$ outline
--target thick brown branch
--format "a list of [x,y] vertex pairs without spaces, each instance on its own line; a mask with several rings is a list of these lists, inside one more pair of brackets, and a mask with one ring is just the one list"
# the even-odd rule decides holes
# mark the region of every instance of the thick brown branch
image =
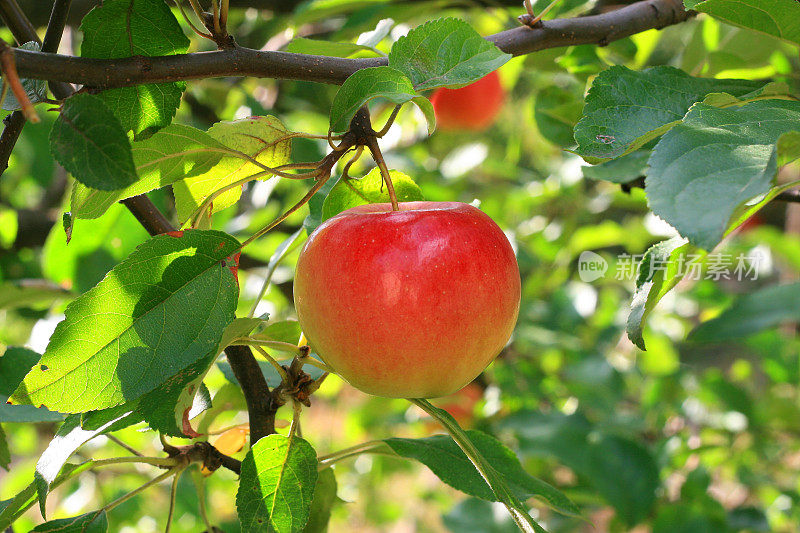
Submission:
[[249,414],[250,434],[251,443],[253,444],[263,437],[275,433],[275,415],[277,408],[272,405],[270,391],[262,372],[250,348],[246,346],[229,346],[224,350],[236,378],[244,392]]
[[9,115],[3,120],[4,126],[3,132],[0,136],[0,175],[2,175],[8,167],[9,158],[13,149],[26,122],[24,115],[21,111],[15,111]]
[[139,195],[124,199],[120,203],[124,204],[150,235],[156,235],[169,232],[175,229],[171,224],[146,195]]
[[[0,0],[0,16],[12,32],[16,40],[19,44],[23,44],[27,42],[34,42],[42,44],[41,40],[30,22],[14,0]],[[58,98],[64,98],[70,95],[74,90],[68,83],[50,83],[53,94]],[[51,14],[56,15],[56,21],[58,21],[63,7],[58,6],[65,2],[57,2]],[[48,42],[48,47],[53,40],[52,36]],[[56,50],[43,49],[44,52]],[[48,79],[46,76],[39,79]],[[69,2],[66,2],[68,10]],[[48,27],[48,34],[51,33]],[[56,42],[56,49],[59,43]],[[47,80],[52,82],[57,80]]]
[[[83,84],[99,88],[106,88],[160,82],[227,76],[243,76],[290,79],[339,84],[358,69],[386,64],[385,58],[365,59],[348,59],[238,48],[234,49],[157,57],[134,57],[108,60],[72,57],[22,50],[16,51],[19,76]],[[591,16],[547,21],[537,28],[520,27],[486,37],[507,53],[521,55],[544,49],[583,44],[604,44],[653,28],[661,28],[687,20],[691,15],[685,11],[681,0],[644,0],[611,12]]]

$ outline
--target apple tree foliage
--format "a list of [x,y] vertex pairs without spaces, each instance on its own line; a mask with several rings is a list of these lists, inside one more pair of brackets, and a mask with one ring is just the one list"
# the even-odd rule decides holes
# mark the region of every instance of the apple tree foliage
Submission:
[[[518,2],[488,2],[489,8],[445,2],[243,2],[250,7],[204,2],[205,14],[158,0],[107,0],[69,23],[75,55],[99,61],[169,57],[178,75],[186,52],[243,47],[281,52],[322,80],[336,64],[353,70],[337,86],[298,81],[279,71],[265,78],[194,75],[58,94],[40,78],[21,79],[21,89],[43,120],[26,125],[0,181],[0,527],[20,531],[339,531],[363,526],[461,532],[633,530],[660,532],[795,531],[800,519],[800,388],[798,200],[800,144],[800,4],[793,0],[685,0],[669,7],[693,13],[659,31],[652,26],[587,44],[579,39],[505,53],[506,40],[483,36],[517,27]],[[292,308],[292,267],[301,245],[322,221],[354,205],[388,200],[388,175],[400,200],[475,201],[509,233],[523,277],[523,301],[516,333],[501,355],[475,382],[451,398],[408,401],[366,397],[323,369],[306,347]],[[492,128],[483,132],[437,132],[431,90],[463,87],[499,69],[507,103]],[[534,14],[547,9],[544,24],[515,30],[537,32],[588,14],[598,25],[640,2],[533,1]],[[755,257],[765,260],[748,266],[753,279],[720,272],[719,257]],[[596,253],[607,269],[592,281],[579,276],[582,252]],[[378,148],[353,135],[366,110],[382,137]],[[45,58],[36,39],[22,39],[12,17],[1,37]],[[22,93],[4,91],[3,112],[20,113]],[[658,15],[669,0],[647,0]],[[253,370],[265,394],[254,398]]]

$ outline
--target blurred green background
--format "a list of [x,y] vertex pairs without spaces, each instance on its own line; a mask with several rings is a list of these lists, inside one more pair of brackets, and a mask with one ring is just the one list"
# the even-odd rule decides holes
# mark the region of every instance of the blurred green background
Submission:
[[[557,486],[581,506],[588,521],[560,516],[532,500],[533,513],[551,532],[632,531],[639,533],[800,532],[800,344],[793,326],[767,330],[726,342],[695,344],[685,338],[698,323],[720,314],[737,296],[780,281],[796,280],[800,268],[800,242],[785,203],[772,205],[716,250],[724,254],[761,254],[757,280],[685,280],[654,310],[645,333],[648,351],[638,350],[624,334],[633,283],[632,275],[623,276],[619,256],[639,254],[675,231],[648,212],[644,192],[584,175],[584,161],[568,152],[587,86],[598,72],[618,63],[636,69],[671,64],[697,76],[785,80],[798,87],[798,51],[770,37],[727,26],[702,16],[681,25],[647,32],[600,47],[587,45],[543,51],[513,60],[499,70],[507,101],[494,126],[485,132],[437,132],[428,139],[422,114],[408,104],[382,143],[388,165],[414,177],[428,200],[476,201],[505,230],[516,249],[523,281],[522,309],[514,337],[495,363],[462,393],[435,401],[455,414],[462,425],[488,431],[517,452],[528,472]],[[148,236],[121,205],[97,220],[78,220],[68,247],[59,218],[68,205],[70,180],[49,156],[47,138],[54,115],[40,105],[41,125],[27,124],[0,185],[0,345],[27,345],[41,353],[70,296],[87,290]],[[516,530],[503,508],[468,497],[444,485],[423,466],[396,458],[366,455],[336,464],[339,502],[328,531],[497,533]],[[514,27],[519,8],[447,7],[441,2],[393,2],[317,0],[301,3],[293,14],[237,8],[228,24],[240,45],[281,50],[296,35],[335,41],[353,41],[388,17],[393,29],[378,47],[385,51],[400,34],[432,17],[451,15],[466,19],[483,35]],[[249,78],[190,81],[175,121],[205,129],[214,122],[255,115],[276,115],[292,130],[319,134],[328,131],[328,111],[337,87],[301,82]],[[394,436],[427,436],[439,429],[405,401],[368,397],[334,377],[324,384],[302,416],[303,434],[321,455],[368,440]],[[49,501],[49,517],[76,516],[129,491],[154,475],[151,468],[116,467],[88,473],[59,489]],[[214,214],[213,226],[243,237],[250,234],[300,199],[310,184],[278,180],[249,184],[237,206]],[[3,427],[12,456],[12,470],[0,473],[0,500],[8,499],[32,480],[34,463],[58,426],[4,423]],[[250,310],[263,280],[266,262],[280,243],[303,225],[306,208],[249,248],[250,264],[240,270],[240,315]],[[111,530],[128,533],[162,530],[167,511],[168,487],[156,487],[110,512]],[[206,381],[216,405],[193,424],[215,430],[246,422],[242,395],[216,367]],[[238,531],[234,502],[236,478],[221,469],[204,481],[209,516],[224,531]],[[275,272],[273,284],[257,310],[275,321],[294,319],[290,290],[297,246]],[[192,476],[182,476],[172,532],[204,531]],[[609,262],[607,274],[588,283],[578,276],[578,257],[591,250]],[[148,456],[159,453],[158,437],[134,427],[115,435]],[[114,457],[128,452],[101,436],[80,449],[78,457]],[[315,161],[326,154],[326,141],[295,140],[293,161]],[[549,16],[576,16],[591,7],[579,0],[564,0]],[[149,195],[166,213],[175,214],[169,190]],[[34,508],[14,528],[25,532],[42,519]],[[73,30],[61,49],[66,53],[79,51],[80,33]],[[382,124],[391,109],[378,103],[373,109],[373,123]],[[350,172],[358,177],[370,170],[365,157]],[[194,38],[190,52],[212,48]],[[2,28],[0,36],[12,43],[10,32]]]

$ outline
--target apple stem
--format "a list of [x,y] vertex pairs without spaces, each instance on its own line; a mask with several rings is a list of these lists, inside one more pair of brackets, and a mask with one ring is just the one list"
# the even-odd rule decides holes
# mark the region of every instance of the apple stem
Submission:
[[393,211],[399,211],[399,205],[388,168],[386,164],[378,144],[377,137],[371,136],[366,139],[368,148],[371,152],[372,156],[380,170],[380,172],[387,187],[387,191],[390,199]]

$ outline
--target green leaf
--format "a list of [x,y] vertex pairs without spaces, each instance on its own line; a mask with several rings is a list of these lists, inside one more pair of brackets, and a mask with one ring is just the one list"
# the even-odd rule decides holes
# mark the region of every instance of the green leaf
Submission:
[[800,283],[791,283],[766,287],[740,297],[735,300],[733,304],[716,317],[701,324],[690,333],[689,340],[696,342],[723,342],[744,337],[787,322],[795,322],[800,320]]
[[[24,79],[20,79],[22,86],[30,101],[33,104],[41,102],[46,98],[47,92],[47,83],[45,80],[31,79]],[[2,103],[2,110],[14,111],[21,109],[21,106],[13,93],[9,87],[5,99]],[[33,51],[41,51],[41,45],[34,41],[30,41],[19,46],[19,49]]]
[[237,318],[228,325],[223,333],[218,349],[219,352],[236,340],[246,337],[255,329],[267,323],[263,318],[256,318],[245,317],[243,318]]
[[78,183],[73,187],[70,208],[73,217],[87,219],[96,218],[102,215],[117,201],[148,192],[171,184],[182,179],[201,175],[213,168],[228,151],[224,146],[205,132],[187,125],[173,124],[159,131],[144,141],[135,142],[131,144],[133,162],[140,179],[125,189],[111,192],[90,188]]
[[614,435],[603,435],[592,442],[587,451],[587,469],[583,473],[590,478],[597,491],[618,511],[624,521],[631,527],[645,518],[652,508],[656,499],[656,490],[660,484],[657,464],[647,449],[637,442]]
[[33,366],[39,361],[41,355],[34,351],[23,347],[8,347],[5,352],[0,358],[0,403],[5,403],[10,396]]
[[11,398],[18,403],[44,404],[53,409],[72,413],[112,407],[139,398],[216,349],[225,328],[233,319],[238,292],[231,256],[239,249],[239,242],[223,232],[196,230],[153,237],[113,269],[97,286],[74,301],[65,310],[66,317],[57,327],[39,365],[30,372]]
[[119,122],[108,107],[99,97],[84,93],[79,93],[65,100],[58,118],[53,126],[50,137],[50,150],[55,159],[80,182],[89,187],[105,191],[110,191],[122,189],[134,183],[138,178],[132,157],[130,142]]
[[646,252],[641,261],[636,281],[636,288],[631,303],[631,309],[627,321],[626,328],[629,339],[642,350],[646,350],[643,334],[643,330],[649,315],[660,299],[682,279],[684,273],[681,268],[690,252],[697,254],[697,250],[681,237],[674,237],[651,246]]
[[512,56],[501,51],[492,43],[486,40],[465,21],[453,18],[440,18],[414,28],[394,44],[389,55],[389,66],[405,74],[411,81],[415,90],[421,91],[442,87],[455,88],[467,85],[483,77],[506,63]]
[[376,52],[373,47],[347,42],[335,42],[304,38],[302,37],[296,37],[287,45],[287,52],[305,54],[333,57],[348,57],[359,52],[366,51],[375,56]]
[[301,333],[301,328],[298,320],[286,320],[273,323],[267,326],[262,332],[258,333],[255,337],[263,340],[271,340],[283,342],[296,345],[300,339]]
[[734,1],[726,0],[684,0],[686,8],[706,13],[714,17],[734,25],[755,30],[784,40],[794,44],[800,44],[800,4],[795,0],[738,0]]
[[[418,406],[435,419],[447,430],[457,447],[474,467],[477,472],[481,481],[485,482],[492,500],[502,502],[517,525],[522,531],[540,533],[545,531],[530,515],[517,496],[510,488],[505,477],[485,458],[468,433],[463,430],[448,412],[432,405],[429,401],[422,399],[409,399],[413,404]],[[440,479],[448,483],[454,480],[460,483],[465,480],[451,475],[451,473],[443,469],[439,471],[441,465],[437,465],[437,471],[426,463]],[[473,477],[466,485],[476,491],[479,486]]]
[[86,292],[99,282],[111,269],[150,237],[147,232],[130,212],[122,204],[115,204],[109,208],[106,216],[94,221],[75,220],[72,230],[72,239],[68,241],[63,227],[60,223],[53,226],[43,248],[43,267],[44,275],[58,285],[69,288],[76,293]]
[[[360,205],[389,202],[390,200],[387,189],[379,169],[375,167],[361,179],[352,179],[348,181],[341,179],[335,185],[326,198],[323,207],[323,221],[347,209]],[[419,201],[424,200],[421,190],[412,178],[401,172],[394,170],[390,170],[390,174],[397,198],[399,202]]]
[[[493,491],[475,468],[471,462],[450,436],[438,435],[421,439],[392,438],[384,440],[394,452],[403,457],[417,460],[427,466],[445,483],[467,494],[489,501],[500,501]],[[465,430],[466,435],[496,472],[502,476],[516,497],[522,501],[535,497],[554,509],[566,515],[579,516],[580,512],[577,506],[557,489],[527,473],[514,453],[495,438],[483,432],[475,430]]]
[[295,533],[303,530],[309,516],[316,482],[318,477],[316,452],[308,442],[297,436],[287,437],[277,434],[264,437],[256,442],[243,460],[236,504],[243,533],[260,532]]
[[82,418],[78,413],[68,416],[36,463],[35,478],[41,514],[46,518],[46,501],[51,485],[55,480],[69,457],[81,446],[95,437],[104,433],[117,419],[112,419],[98,429],[89,431],[82,429],[80,423]]
[[153,430],[166,435],[180,437],[195,437],[199,436],[191,426],[190,420],[211,406],[209,390],[202,385],[202,380],[217,357],[219,352],[215,349],[198,361],[170,378],[158,387],[139,399],[128,423],[133,423],[143,420]]
[[693,106],[682,123],[671,130],[658,142],[649,161],[650,171],[646,179],[646,193],[652,211],[674,227],[693,244],[709,250],[718,244],[728,227],[736,209],[755,197],[769,192],[776,174],[779,159],[787,160],[786,154],[778,154],[778,142],[782,135],[800,129],[800,102],[777,100],[763,100],[736,107],[722,109],[699,103]]
[[534,118],[537,128],[544,138],[560,147],[568,147],[575,144],[573,129],[580,118],[583,106],[582,100],[583,86],[579,92],[572,87],[566,88],[554,85],[545,87],[536,96],[534,104]]
[[324,533],[327,531],[332,509],[337,500],[337,484],[334,471],[330,467],[320,471],[316,484],[310,510],[308,522],[302,531],[305,533]]
[[312,197],[308,203],[309,213],[304,220],[303,226],[309,236],[322,222],[324,203],[325,199],[335,185],[334,179],[329,179]]
[[647,150],[637,150],[621,157],[595,165],[583,167],[583,174],[585,178],[593,180],[602,180],[622,184],[630,182],[645,176],[647,169],[647,162],[650,156],[651,152]]
[[37,408],[30,405],[9,405],[4,403],[0,403],[0,422],[17,423],[24,423],[29,424],[34,423],[59,422],[64,419],[64,415],[60,413],[49,410],[43,407]]
[[[188,50],[189,42],[167,4],[161,0],[107,0],[100,6],[96,7],[84,17],[80,28],[84,36],[80,55],[88,58],[111,59],[135,56],[163,56],[184,53]],[[175,115],[185,83],[179,82],[168,82],[110,89],[100,93],[100,97],[111,109],[126,131],[132,130],[137,134],[149,129],[156,129],[168,125]]]
[[330,131],[335,132],[342,132],[347,131],[351,120],[359,108],[376,98],[385,98],[395,104],[399,105],[412,101],[421,109],[427,120],[429,134],[435,129],[435,118],[432,105],[428,99],[417,94],[410,80],[400,71],[388,66],[378,66],[358,70],[348,78],[340,88],[334,98],[330,113]]
[[[209,136],[229,149],[235,150],[254,158],[263,165],[274,168],[288,162],[291,151],[291,140],[286,138],[290,133],[275,116],[261,116],[216,123],[208,131]],[[189,219],[209,196],[221,189],[232,184],[256,179],[265,180],[270,178],[273,174],[265,173],[257,178],[253,176],[264,172],[262,168],[240,157],[226,156],[204,173],[195,175],[177,183],[173,187],[175,194],[179,221],[183,223]],[[214,198],[212,211],[216,212],[236,204],[241,195],[242,186],[236,186]]]
[[107,517],[105,511],[94,511],[75,517],[53,520],[37,526],[30,531],[33,533],[42,533],[46,532],[59,533],[105,533],[108,529]]
[[210,393],[202,382],[208,370],[217,357],[216,349],[187,368],[172,376],[156,388],[139,398],[115,407],[83,413],[81,419],[81,427],[87,430],[96,430],[102,428],[107,432],[117,431],[141,422],[146,422],[149,428],[165,435],[185,438],[199,436],[190,423],[191,419],[211,407]]
[[40,360],[40,354],[26,348],[18,347],[8,347],[5,352],[0,358],[0,422],[27,423],[49,422],[60,421],[64,418],[62,414],[50,411],[45,408],[37,408],[28,405],[20,406],[6,404],[7,400],[33,366]]
[[736,96],[742,96],[761,87],[763,83],[745,80],[723,80],[695,78],[673,67],[662,66],[636,71],[620,66],[614,66],[600,73],[595,79],[587,95],[582,117],[575,128],[574,135],[578,146],[576,153],[591,163],[597,163],[629,153],[664,133],[681,121],[689,108],[710,93],[724,92]]

